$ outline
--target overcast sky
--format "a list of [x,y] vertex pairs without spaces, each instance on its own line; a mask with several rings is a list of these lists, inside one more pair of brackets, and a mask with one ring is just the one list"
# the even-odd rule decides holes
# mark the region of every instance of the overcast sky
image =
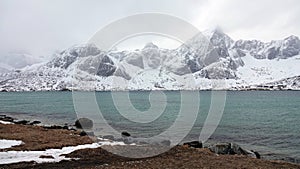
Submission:
[[157,12],[169,14],[182,18],[198,27],[199,30],[204,30],[215,26],[219,26],[230,36],[235,40],[242,39],[259,39],[264,41],[268,41],[272,39],[281,39],[290,35],[300,35],[300,24],[299,20],[300,12],[300,0],[117,0],[13,0],[0,0],[0,55],[4,55],[8,52],[26,52],[36,56],[45,55],[49,55],[55,51],[64,49],[76,44],[85,43],[95,32],[111,22],[117,19],[137,13],[150,12]]

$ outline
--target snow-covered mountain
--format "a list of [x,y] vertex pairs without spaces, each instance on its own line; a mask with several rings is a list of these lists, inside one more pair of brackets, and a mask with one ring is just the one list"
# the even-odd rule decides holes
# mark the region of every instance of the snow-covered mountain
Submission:
[[54,90],[74,89],[79,90],[179,90],[185,89],[190,90],[223,89],[239,90],[258,89],[300,89],[300,42],[299,38],[295,36],[291,36],[281,40],[273,41],[266,43],[256,40],[241,40],[235,41],[219,29],[210,31],[206,31],[195,36],[176,49],[169,50],[160,48],[152,43],[146,44],[144,48],[131,51],[103,51],[92,44],[78,45],[56,54],[50,62],[35,64],[13,72],[7,72],[0,74],[0,90],[7,91]]

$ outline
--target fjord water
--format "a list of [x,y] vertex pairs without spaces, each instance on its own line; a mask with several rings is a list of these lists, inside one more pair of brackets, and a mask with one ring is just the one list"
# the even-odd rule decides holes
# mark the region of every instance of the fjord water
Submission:
[[[232,142],[237,143],[246,148],[255,150],[262,154],[264,158],[281,159],[299,163],[300,155],[300,91],[228,91],[226,97],[226,103],[223,115],[220,123],[217,129],[207,142]],[[66,123],[73,124],[77,117],[74,109],[72,97],[72,92],[9,92],[7,93],[0,93],[0,114],[6,114],[20,119],[39,120],[46,124],[57,124],[62,125]],[[178,113],[181,107],[181,96],[179,91],[165,91],[167,102],[166,109],[161,113],[160,117],[149,123],[140,123],[132,122],[120,115],[115,106],[110,92],[96,92],[96,98],[100,109],[106,121],[114,128],[119,131],[127,131],[134,136],[141,137],[150,137],[158,134],[168,129],[178,117]],[[207,116],[210,107],[211,99],[211,91],[200,91],[200,107],[196,121],[190,133],[186,136],[185,141],[198,139],[204,122]],[[130,100],[136,109],[142,111],[147,111],[150,107],[149,96],[150,92],[142,91],[129,92]],[[160,104],[162,100],[157,99],[151,104]],[[125,106],[120,108],[123,112],[130,110]],[[174,136],[182,134],[175,131]],[[82,92],[83,96],[87,92]],[[185,113],[190,113],[188,109]],[[151,93],[155,95],[156,91]],[[193,122],[185,122],[187,124]],[[189,105],[189,102],[184,103]]]

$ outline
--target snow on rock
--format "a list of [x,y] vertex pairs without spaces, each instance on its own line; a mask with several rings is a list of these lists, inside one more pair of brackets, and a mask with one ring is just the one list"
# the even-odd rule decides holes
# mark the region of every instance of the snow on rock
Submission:
[[21,141],[15,140],[10,140],[0,139],[0,149],[4,149],[13,147],[14,146],[20,145],[24,142]]

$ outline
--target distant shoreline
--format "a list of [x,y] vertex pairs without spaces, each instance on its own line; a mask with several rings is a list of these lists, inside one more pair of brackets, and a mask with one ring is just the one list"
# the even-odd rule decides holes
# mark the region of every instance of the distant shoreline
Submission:
[[176,92],[185,91],[200,91],[198,92],[205,91],[241,91],[300,91],[300,89],[283,89],[279,90],[269,89],[245,89],[241,90],[229,89],[223,89],[217,90],[205,89],[203,90],[36,90],[26,91],[28,90],[20,91],[0,91],[0,93],[6,93],[23,92],[74,92],[72,91],[77,92],[143,92],[160,91],[178,91]]

